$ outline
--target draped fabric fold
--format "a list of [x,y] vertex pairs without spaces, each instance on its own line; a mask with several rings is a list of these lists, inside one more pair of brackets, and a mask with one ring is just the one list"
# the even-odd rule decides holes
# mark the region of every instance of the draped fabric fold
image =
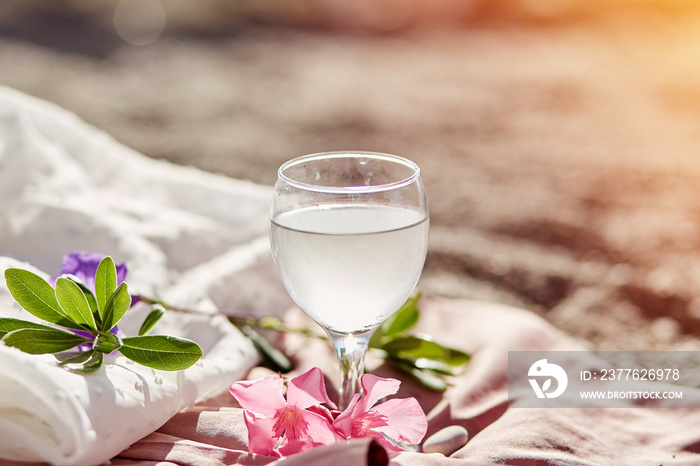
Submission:
[[[82,250],[105,254],[127,264],[129,291],[206,312],[223,309],[275,315],[290,304],[276,278],[267,239],[270,188],[148,158],[129,149],[63,109],[8,88],[0,88],[0,273],[9,267],[27,268],[46,277],[60,273],[62,256],[73,251]],[[57,368],[53,356],[34,356],[0,345],[0,460],[39,461],[65,465],[100,464],[159,427],[181,410],[225,391],[232,382],[243,377],[258,357],[252,343],[224,318],[168,313],[152,332],[186,337],[197,341],[206,353],[199,363],[182,372],[157,371],[132,363],[123,357],[109,358],[97,374],[82,376]],[[0,281],[0,315],[34,320],[13,301],[2,277]],[[128,336],[135,335],[149,308],[141,302],[127,314],[119,328]]]
[[[700,465],[700,407],[604,409],[520,408],[508,401],[508,351],[581,351],[587,348],[529,311],[490,303],[423,297],[417,329],[473,356],[463,373],[453,377],[445,393],[431,392],[379,361],[368,359],[368,366],[376,375],[403,380],[396,398],[416,397],[429,418],[428,436],[447,426],[458,425],[469,431],[469,441],[448,457],[414,451],[388,453],[368,439],[339,443],[280,459],[250,454],[243,412],[226,390],[234,380],[267,376],[261,367],[249,371],[258,361],[252,344],[223,317],[168,314],[153,331],[193,338],[203,346],[204,358],[186,371],[166,373],[134,364],[120,356],[109,358],[97,374],[82,377],[56,367],[51,356],[33,356],[0,345],[0,465],[15,464],[19,460],[67,465],[218,465],[222,464],[311,466],[344,465],[445,466],[491,464],[538,465],[663,464]],[[275,274],[267,238],[270,188],[151,159],[137,154],[58,107],[0,86],[0,268],[25,267],[47,276],[59,272],[62,255],[77,249],[109,254],[118,262],[127,262],[129,290],[202,311],[237,310],[281,317],[292,326],[312,323],[290,303]],[[318,366],[335,387],[337,383],[337,360],[327,341],[287,333],[276,341],[297,364],[293,376]],[[0,315],[30,318],[13,300],[0,279]],[[143,303],[130,311],[119,329],[133,336],[148,309]],[[692,400],[700,396],[698,389],[682,387]]]

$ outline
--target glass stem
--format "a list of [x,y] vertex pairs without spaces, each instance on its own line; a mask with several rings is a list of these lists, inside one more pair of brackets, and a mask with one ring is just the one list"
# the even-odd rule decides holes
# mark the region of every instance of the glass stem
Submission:
[[353,396],[361,391],[360,378],[364,371],[364,362],[370,339],[374,333],[375,328],[367,332],[355,334],[343,334],[337,333],[327,330],[335,348],[340,363],[341,377],[339,388],[339,408],[342,412],[348,406]]

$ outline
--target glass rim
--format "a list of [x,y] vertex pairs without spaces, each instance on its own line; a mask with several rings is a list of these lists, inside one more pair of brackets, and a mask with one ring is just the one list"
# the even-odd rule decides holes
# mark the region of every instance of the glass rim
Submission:
[[[297,188],[315,192],[342,194],[345,193],[369,193],[387,191],[410,185],[420,178],[420,168],[416,163],[404,157],[386,153],[366,151],[335,151],[331,152],[321,152],[300,156],[289,160],[281,165],[278,170],[278,180]],[[284,174],[285,171],[291,167],[305,162],[323,159],[346,158],[359,158],[365,157],[398,163],[407,167],[414,171],[411,175],[403,179],[388,183],[373,185],[351,186],[327,186],[304,182],[296,180]]]

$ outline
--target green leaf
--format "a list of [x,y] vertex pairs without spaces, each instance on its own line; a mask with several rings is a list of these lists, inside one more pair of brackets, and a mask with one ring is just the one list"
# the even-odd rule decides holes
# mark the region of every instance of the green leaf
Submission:
[[68,279],[75,283],[81,290],[85,296],[87,300],[94,319],[98,328],[101,324],[101,318],[98,305],[95,296],[91,290],[77,277],[70,274],[66,274],[62,276]]
[[[107,302],[117,288],[117,274],[115,265],[113,259],[108,256],[103,258],[97,268],[95,276],[95,294],[99,310],[101,311],[101,317],[103,321],[106,308]],[[106,329],[109,330],[111,326]]]
[[77,353],[73,353],[68,357],[61,358],[59,365],[73,372],[86,374],[95,372],[101,367],[103,360],[103,353],[92,350]]
[[457,349],[449,347],[443,347],[446,351],[445,362],[453,366],[459,366],[468,363],[472,357],[469,354]]
[[45,321],[69,328],[83,330],[82,326],[70,320],[66,315],[58,303],[54,290],[48,282],[34,273],[23,269],[13,268],[8,268],[5,272],[5,277],[8,288],[14,299],[26,310],[35,316]]
[[394,360],[389,360],[393,365],[402,371],[412,376],[416,380],[426,387],[432,390],[441,392],[447,390],[447,382],[438,376],[428,371],[419,369],[405,363]]
[[117,324],[128,310],[131,304],[131,298],[128,292],[126,283],[122,282],[107,300],[103,311],[102,320],[102,325],[100,330],[109,331],[113,326]]
[[421,293],[417,291],[405,302],[399,310],[385,321],[377,330],[373,336],[369,346],[376,348],[381,347],[382,341],[388,337],[398,336],[403,333],[411,329],[418,321],[420,313],[418,307],[418,303]]
[[70,351],[71,350],[67,351],[59,352],[52,354],[61,366],[64,361],[73,360],[79,361],[82,358],[87,359],[86,355],[87,351],[74,350]]
[[419,316],[419,311],[417,305],[420,293],[416,293],[408,299],[400,309],[383,324],[385,336],[391,336],[400,334],[405,332],[412,328],[417,323]]
[[45,329],[27,328],[25,329],[19,329],[8,333],[3,337],[2,341],[9,346],[15,347],[25,352],[32,354],[38,354],[55,353],[64,351],[91,340],[80,336],[76,334],[57,329]]
[[0,320],[0,339],[6,335],[6,334],[15,330],[26,328],[52,330],[56,328],[45,325],[19,319],[2,317]]
[[240,329],[253,343],[271,369],[277,372],[285,373],[290,372],[293,368],[293,364],[287,357],[285,354],[272,345],[272,343],[262,335],[249,326],[241,326]]
[[152,310],[147,316],[144,320],[139,330],[138,335],[141,336],[146,335],[155,325],[161,318],[164,314],[165,310],[162,305],[157,304],[152,307]]
[[445,375],[455,375],[454,367],[443,360],[423,358],[419,358],[415,359],[398,359],[396,360],[412,366],[418,369],[424,370],[428,370]]
[[108,354],[118,349],[122,346],[122,341],[120,337],[112,333],[101,333],[95,338],[93,346],[93,350],[103,353]]
[[169,371],[182,370],[189,367],[199,360],[203,353],[201,349],[195,342],[186,339],[162,335],[144,335],[146,336],[128,337],[123,339],[123,345],[119,351],[128,358],[138,363],[151,368]]
[[402,359],[415,359],[419,358],[438,359],[443,359],[448,355],[443,347],[439,344],[431,340],[424,337],[414,336],[408,336],[406,337],[398,337],[384,344],[381,348],[391,355],[395,355]]
[[60,276],[56,281],[56,288],[55,292],[58,302],[65,313],[71,320],[91,330],[96,330],[96,324],[91,310],[87,298],[78,285],[71,280]]
[[440,361],[454,367],[467,363],[470,359],[470,355],[460,350],[444,346],[433,340],[432,337],[425,335],[415,336],[399,337],[389,341],[382,345],[380,348],[387,352],[390,356],[405,360],[413,360],[424,359]]

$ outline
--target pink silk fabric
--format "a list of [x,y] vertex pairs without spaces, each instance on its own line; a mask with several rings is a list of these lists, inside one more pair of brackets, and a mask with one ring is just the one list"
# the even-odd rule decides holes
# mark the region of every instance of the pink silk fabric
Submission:
[[[377,465],[407,466],[414,465],[442,466],[492,464],[531,465],[700,465],[700,409],[604,408],[571,408],[533,409],[508,407],[507,366],[509,350],[584,350],[584,346],[529,311],[489,303],[423,297],[418,330],[432,335],[442,343],[472,353],[472,359],[461,374],[453,378],[449,389],[442,393],[432,392],[412,382],[410,378],[370,359],[368,365],[376,375],[403,380],[397,397],[415,396],[430,419],[427,436],[447,426],[460,424],[469,431],[469,442],[449,457],[415,452],[389,454],[367,438],[320,448],[281,459],[247,453],[247,433],[241,410],[231,396],[226,394],[178,414],[160,429],[126,449],[111,461],[112,465],[262,465],[275,464],[312,466]],[[335,356],[327,341],[283,334],[277,341],[292,357],[296,364],[295,375],[318,365],[326,375],[330,391],[337,381]],[[299,310],[293,308],[286,317],[294,324],[310,324]],[[266,375],[265,371],[253,369],[250,379]]]

